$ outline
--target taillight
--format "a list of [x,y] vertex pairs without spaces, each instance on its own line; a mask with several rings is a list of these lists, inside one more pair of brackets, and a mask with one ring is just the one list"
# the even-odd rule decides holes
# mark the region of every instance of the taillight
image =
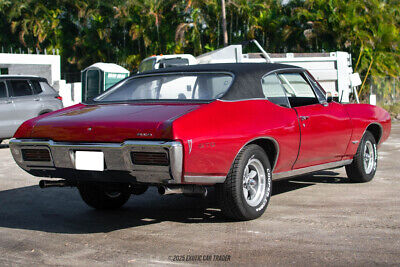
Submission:
[[131,152],[131,156],[132,162],[135,165],[147,165],[164,166],[168,166],[169,164],[167,153],[144,152]]
[[48,150],[46,149],[21,149],[22,155],[24,161],[43,161],[47,162],[51,161],[50,154]]
[[54,98],[56,98],[61,101],[62,101],[62,97],[61,96],[57,96]]

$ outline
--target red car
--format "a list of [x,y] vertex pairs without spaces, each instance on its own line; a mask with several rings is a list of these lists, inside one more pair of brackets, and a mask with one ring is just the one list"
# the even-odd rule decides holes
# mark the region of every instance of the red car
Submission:
[[182,193],[190,195],[206,195],[208,186],[215,186],[222,212],[228,217],[240,220],[254,219],[262,215],[271,197],[272,181],[317,171],[345,166],[350,182],[368,182],[374,177],[377,166],[377,147],[388,138],[391,126],[390,114],[381,108],[365,104],[342,104],[334,102],[307,71],[299,67],[277,64],[245,64],[237,63],[184,66],[152,71],[132,76],[124,80],[91,101],[46,114],[27,121],[19,128],[10,144],[12,155],[19,166],[33,176],[59,178],[63,180],[42,180],[39,186],[77,186],[84,201],[96,209],[112,209],[121,207],[131,195],[144,193],[149,185],[158,187],[160,193]]

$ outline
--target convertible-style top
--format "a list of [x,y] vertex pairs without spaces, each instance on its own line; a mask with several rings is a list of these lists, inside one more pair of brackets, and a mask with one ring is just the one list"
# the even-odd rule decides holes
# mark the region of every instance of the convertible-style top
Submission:
[[264,98],[264,94],[262,93],[261,82],[260,83],[262,77],[269,72],[281,69],[303,69],[296,66],[283,64],[271,63],[220,63],[218,64],[203,64],[173,67],[148,71],[135,75],[136,77],[144,75],[153,74],[185,72],[228,72],[234,74],[235,77],[233,83],[229,89],[221,99],[224,100],[236,100],[258,98]]

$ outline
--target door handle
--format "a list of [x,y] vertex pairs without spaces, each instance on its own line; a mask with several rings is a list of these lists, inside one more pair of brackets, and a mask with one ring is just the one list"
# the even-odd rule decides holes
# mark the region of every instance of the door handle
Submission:
[[5,102],[6,104],[10,104],[14,102],[11,100],[6,100]]
[[38,98],[34,98],[34,101],[40,101],[40,99]]
[[300,120],[303,121],[310,119],[309,118],[309,116],[300,116]]

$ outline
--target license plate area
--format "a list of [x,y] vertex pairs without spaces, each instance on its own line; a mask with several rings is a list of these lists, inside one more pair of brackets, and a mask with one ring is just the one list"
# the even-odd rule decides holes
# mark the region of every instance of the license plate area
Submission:
[[104,171],[104,153],[101,151],[75,151],[75,168],[78,170],[101,171]]

